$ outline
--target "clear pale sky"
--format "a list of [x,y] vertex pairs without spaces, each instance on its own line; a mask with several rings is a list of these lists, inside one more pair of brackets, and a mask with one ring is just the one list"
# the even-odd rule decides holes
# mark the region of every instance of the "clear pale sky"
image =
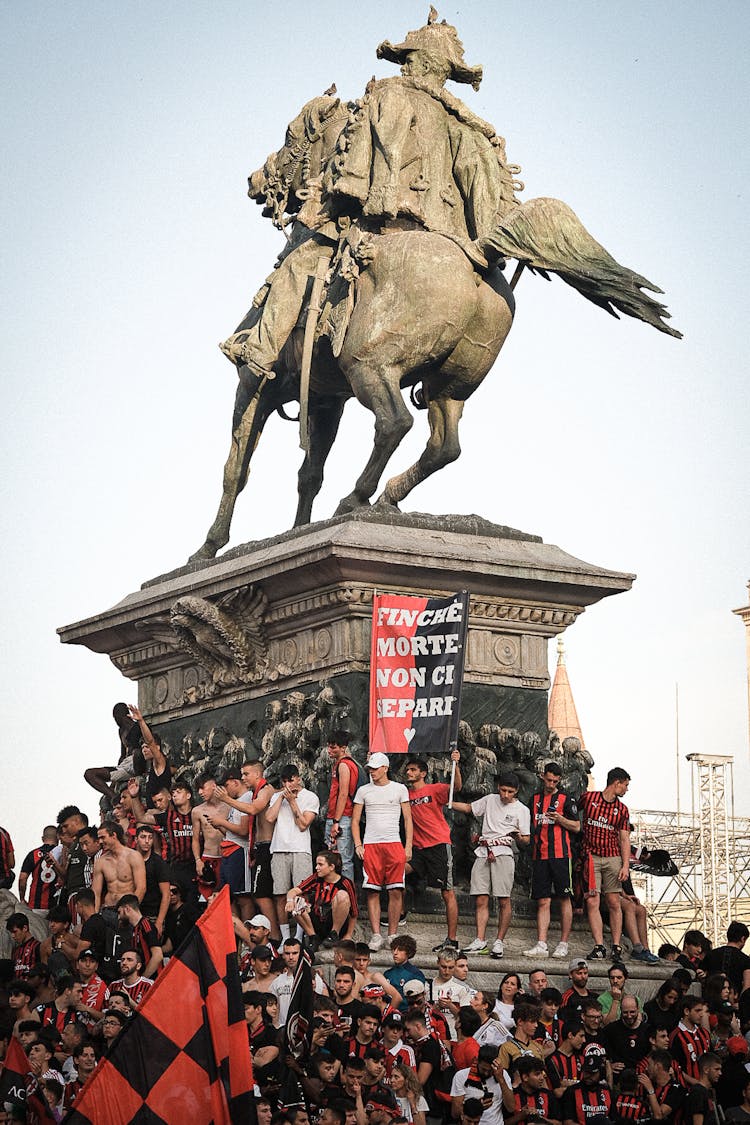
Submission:
[[[425,22],[428,4],[140,3],[98,5],[62,2],[2,5],[4,140],[2,170],[3,528],[3,787],[0,822],[12,831],[21,858],[64,802],[78,802],[93,817],[97,800],[81,779],[83,768],[117,759],[111,705],[136,693],[104,657],[58,644],[55,628],[111,606],[146,579],[180,564],[202,541],[217,505],[236,377],[215,345],[234,329],[281,246],[281,237],[246,197],[246,178],[283,139],[285,126],[305,101],[335,81],[342,97],[360,96],[369,78],[398,72],[375,57],[375,46]],[[675,683],[680,683],[680,751],[734,754],[737,807],[749,813],[744,628],[730,610],[746,603],[750,561],[748,518],[747,260],[748,254],[747,3],[615,4],[538,0],[534,4],[468,3],[439,10],[458,27],[470,63],[486,67],[482,89],[450,87],[506,137],[509,160],[523,165],[524,198],[551,195],[567,201],[610,253],[662,286],[682,342],[635,322],[614,320],[563,285],[525,275],[518,284],[516,324],[495,367],[464,413],[461,460],[411,494],[406,509],[472,513],[532,532],[585,560],[639,575],[632,591],[591,608],[566,635],[569,673],[598,783],[615,763],[633,773],[632,807],[675,807]],[[269,425],[235,520],[233,544],[285,530],[293,519],[299,453],[295,428],[275,418]],[[328,516],[360,471],[372,429],[371,417],[355,403],[348,406],[315,515]],[[415,459],[427,437],[422,414],[390,467],[397,472]]]

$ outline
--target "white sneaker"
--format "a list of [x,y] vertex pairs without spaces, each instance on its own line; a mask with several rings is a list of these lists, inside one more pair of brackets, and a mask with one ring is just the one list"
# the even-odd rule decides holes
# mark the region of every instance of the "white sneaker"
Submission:
[[498,938],[494,943],[491,950],[491,956],[494,958],[499,959],[503,957],[504,952],[504,948],[503,941]]
[[546,943],[538,940],[534,946],[524,951],[523,955],[526,957],[535,958],[545,958],[549,956],[549,951]]
[[368,947],[372,953],[380,950],[384,944],[384,939],[381,933],[373,933],[368,942]]
[[551,955],[553,958],[564,959],[568,957],[569,953],[569,946],[567,942],[560,941]]
[[398,933],[389,933],[387,936],[387,943],[390,948],[393,942],[399,935]]
[[488,950],[486,941],[477,937],[469,945],[464,948],[464,952],[476,954],[486,954]]

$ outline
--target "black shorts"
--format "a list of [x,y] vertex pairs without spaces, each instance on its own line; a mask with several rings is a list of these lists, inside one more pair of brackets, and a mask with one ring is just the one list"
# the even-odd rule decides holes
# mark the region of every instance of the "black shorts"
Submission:
[[271,862],[270,841],[255,843],[254,848],[254,863],[251,869],[251,893],[254,898],[268,899],[273,898],[273,880],[271,868]]
[[449,890],[453,888],[453,867],[451,846],[447,844],[439,844],[428,848],[414,849],[410,863],[413,875],[427,886],[434,887],[444,890]]
[[563,859],[552,859],[533,860],[532,865],[531,894],[532,899],[572,897],[572,862],[571,858]]

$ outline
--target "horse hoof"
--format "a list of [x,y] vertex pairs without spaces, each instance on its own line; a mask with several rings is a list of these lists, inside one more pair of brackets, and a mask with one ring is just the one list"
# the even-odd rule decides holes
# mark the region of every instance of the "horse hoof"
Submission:
[[384,492],[378,497],[373,506],[374,508],[381,509],[386,509],[396,511],[400,511],[399,507],[395,500],[389,498],[386,492]]
[[214,559],[217,553],[218,547],[212,547],[207,541],[203,546],[189,557],[188,562],[200,561]]
[[363,507],[369,507],[369,501],[362,499],[356,493],[352,493],[341,501],[335,511],[334,516],[343,515]]

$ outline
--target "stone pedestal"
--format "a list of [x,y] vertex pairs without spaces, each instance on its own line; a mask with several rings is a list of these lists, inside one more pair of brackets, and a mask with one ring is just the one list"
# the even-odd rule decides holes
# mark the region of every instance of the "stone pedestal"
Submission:
[[344,725],[355,735],[355,752],[366,747],[371,605],[374,591],[438,595],[468,588],[471,600],[462,710],[462,746],[487,749],[486,771],[499,759],[516,763],[532,750],[529,733],[543,749],[547,735],[547,641],[572,624],[581,612],[604,597],[630,589],[634,576],[594,567],[537,538],[472,516],[436,516],[367,510],[233,549],[215,561],[191,564],[149,581],[111,609],[59,630],[61,639],[106,654],[126,677],[138,683],[139,706],[167,743],[174,765],[227,764],[254,747],[263,753],[268,767],[292,758],[302,764],[309,783],[323,784],[328,772],[324,742],[333,726]]

